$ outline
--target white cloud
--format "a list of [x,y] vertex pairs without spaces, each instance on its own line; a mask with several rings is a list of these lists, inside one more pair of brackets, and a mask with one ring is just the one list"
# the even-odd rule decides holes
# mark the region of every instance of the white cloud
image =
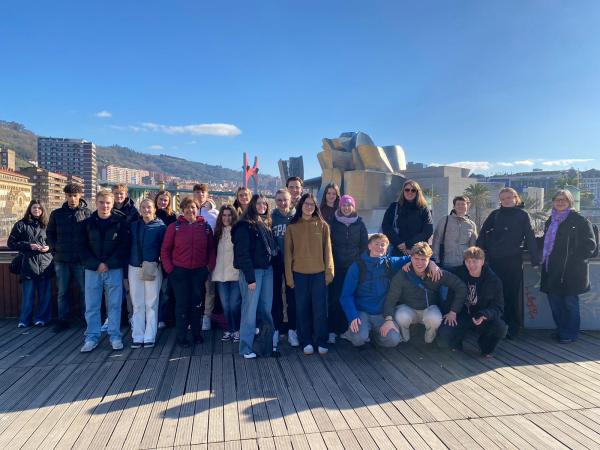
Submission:
[[234,125],[221,123],[205,124],[175,125],[165,125],[148,122],[142,124],[142,129],[149,131],[161,132],[169,134],[209,135],[218,136],[236,136],[241,134],[241,130]]
[[193,145],[197,144],[197,141],[195,140],[193,140],[186,143],[188,145]]
[[518,166],[533,166],[535,163],[531,160],[517,160],[519,161],[514,161],[514,164]]
[[514,163],[510,162],[500,162],[496,163],[498,166],[507,167],[513,167],[514,165]]
[[152,145],[147,148],[150,150],[163,150],[164,148],[163,146],[159,145]]
[[459,162],[454,162],[447,165],[451,166],[465,168],[473,170],[489,170],[491,166],[490,162],[484,161],[461,161]]
[[96,113],[95,114],[96,117],[101,118],[108,118],[112,117],[112,113],[106,110],[103,110]]
[[577,163],[590,162],[595,160],[593,159],[580,159],[574,158],[576,159],[570,159],[550,160],[542,162],[542,165],[547,166],[568,166]]

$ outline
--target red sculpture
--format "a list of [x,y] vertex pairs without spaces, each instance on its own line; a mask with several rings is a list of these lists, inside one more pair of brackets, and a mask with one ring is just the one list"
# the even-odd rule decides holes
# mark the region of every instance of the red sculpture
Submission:
[[243,159],[244,159],[243,164],[243,170],[244,174],[243,181],[243,187],[248,188],[248,182],[251,177],[254,181],[254,189],[256,193],[258,190],[258,170],[259,172],[258,157],[255,155],[253,167],[249,166],[247,154],[248,153],[244,152]]

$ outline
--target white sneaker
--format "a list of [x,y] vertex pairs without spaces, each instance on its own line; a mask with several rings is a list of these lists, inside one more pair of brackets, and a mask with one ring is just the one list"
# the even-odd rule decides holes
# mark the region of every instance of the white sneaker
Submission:
[[231,332],[225,331],[222,336],[221,341],[225,342],[229,342],[232,340],[232,336],[233,337]]
[[288,333],[288,343],[293,347],[297,347],[300,345],[296,330],[289,330]]
[[90,352],[97,347],[98,343],[94,341],[87,341],[87,339],[84,343],[84,344],[80,350],[80,352],[85,353]]
[[329,333],[328,340],[328,344],[335,344],[336,342],[336,338],[338,336],[334,333]]
[[255,329],[255,335],[259,336],[258,335],[260,334],[260,330],[257,326]]
[[235,331],[233,334],[233,341],[234,343],[238,343],[240,340],[240,333],[239,331]]
[[202,321],[202,331],[207,331],[211,330],[211,320],[210,316],[204,315]]
[[424,337],[424,341],[429,344],[433,342],[435,340],[437,332],[437,329],[428,329],[430,330],[426,330]]
[[314,349],[312,345],[308,344],[310,345],[305,346],[303,350],[303,353],[306,355],[312,355],[314,353]]
[[159,321],[157,327],[158,329],[162,329],[166,328],[166,323],[163,321]]
[[255,359],[257,357],[256,353],[252,352],[243,355],[244,359]]
[[103,332],[107,332],[108,330],[108,318],[107,318],[104,323],[101,327],[100,331]]
[[319,346],[318,349],[318,353],[321,355],[326,355],[328,352],[328,348],[323,347]]
[[122,350],[123,348],[123,344],[121,340],[117,339],[111,341],[111,345],[113,350]]
[[346,331],[340,335],[340,338],[343,339],[350,341],[351,341],[350,335],[351,331],[348,330]]
[[277,331],[274,331],[272,340],[273,346],[273,348],[277,348],[279,340],[279,331],[275,330]]

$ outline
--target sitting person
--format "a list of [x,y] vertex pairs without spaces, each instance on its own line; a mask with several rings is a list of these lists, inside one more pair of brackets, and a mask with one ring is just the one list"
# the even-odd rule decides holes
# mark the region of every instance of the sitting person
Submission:
[[[456,316],[464,304],[467,292],[465,284],[455,275],[446,271],[442,271],[442,277],[435,282],[429,265],[432,254],[432,250],[426,242],[418,242],[411,249],[411,270],[407,272],[401,271],[396,274],[392,280],[390,288],[385,300],[384,309],[385,322],[381,329],[381,334],[385,335],[392,330],[397,330],[396,322],[400,328],[403,341],[408,342],[410,338],[410,324],[423,323],[425,327],[425,342],[430,344],[434,341],[438,329],[444,319],[447,324],[456,325]],[[444,286],[452,290],[455,295],[449,312],[443,317],[439,307],[441,302],[441,288]]]
[[[390,240],[383,234],[378,233],[372,235],[368,240],[368,252],[364,252],[357,261],[351,264],[345,277],[340,302],[343,310],[350,325],[348,329],[342,336],[347,339],[355,346],[362,346],[369,340],[372,331],[375,344],[384,347],[394,347],[402,340],[398,329],[390,329],[384,334],[380,328],[384,324],[383,307],[386,293],[389,287],[392,274],[402,267],[410,264],[410,257],[392,257],[386,256]],[[439,279],[441,272],[432,260],[430,268],[435,280]]]
[[485,252],[481,249],[472,245],[464,253],[464,265],[455,270],[456,275],[467,284],[468,292],[464,306],[457,316],[457,324],[453,326],[446,324],[442,325],[439,330],[438,343],[442,348],[461,349],[464,336],[467,330],[474,330],[479,334],[478,343],[481,352],[484,357],[491,357],[498,343],[506,335],[507,326],[501,318],[504,307],[502,284],[501,280],[485,263]]

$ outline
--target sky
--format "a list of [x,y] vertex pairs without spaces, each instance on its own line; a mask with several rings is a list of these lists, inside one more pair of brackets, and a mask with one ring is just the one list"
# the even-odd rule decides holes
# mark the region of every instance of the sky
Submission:
[[278,159],[304,155],[305,178],[321,174],[316,157],[323,137],[333,138],[346,131],[366,131],[377,145],[402,145],[408,161],[463,165],[486,174],[543,169],[600,167],[600,32],[600,2],[593,0],[569,1],[547,0],[448,0],[332,1],[325,0],[201,1],[195,0],[41,1],[3,3],[0,33],[0,119],[20,122],[39,135],[82,138],[104,145],[120,144],[146,153],[162,153],[231,168],[241,168],[243,152],[259,157],[262,172],[276,175]]

